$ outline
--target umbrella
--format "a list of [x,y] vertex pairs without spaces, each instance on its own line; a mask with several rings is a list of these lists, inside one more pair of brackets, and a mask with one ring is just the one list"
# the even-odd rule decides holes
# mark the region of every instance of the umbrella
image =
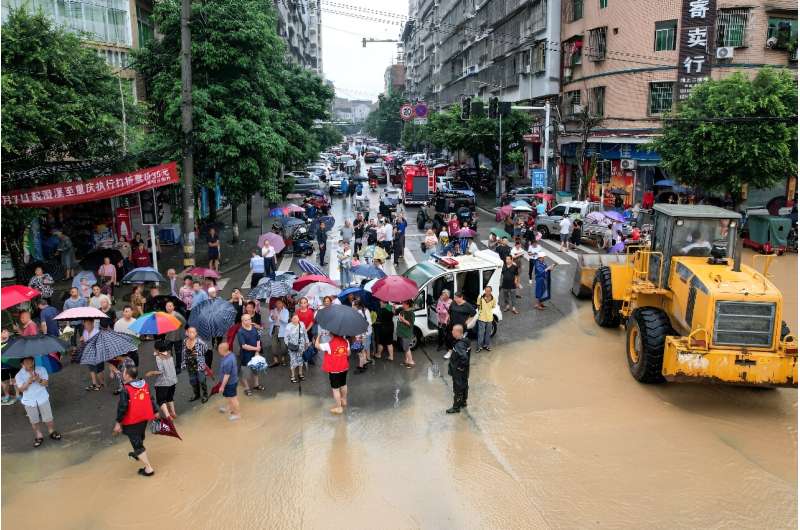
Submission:
[[307,192],[305,193],[312,195],[325,197],[325,193],[324,192],[320,190],[314,189],[315,190],[310,190]]
[[10,285],[12,286],[3,287],[0,291],[0,308],[5,309],[31,300],[41,294],[38,290],[22,285]]
[[86,255],[80,263],[82,268],[89,271],[95,271],[104,263],[104,258],[108,257],[111,263],[115,265],[123,260],[122,255],[119,250],[110,248],[106,249],[98,249],[93,251]]
[[76,288],[80,288],[82,278],[86,278],[89,286],[91,286],[97,283],[97,279],[94,273],[88,270],[84,270],[77,273],[72,281],[72,287]]
[[176,429],[174,424],[170,418],[156,418],[151,423],[151,431],[156,435],[162,435],[174,437],[182,440]]
[[227,331],[234,322],[236,317],[236,310],[232,304],[219,298],[215,298],[204,301],[193,307],[190,316],[188,325],[197,328],[198,333],[204,340],[209,340],[215,337],[223,337]]
[[356,286],[347,288],[341,291],[337,297],[342,304],[349,305],[347,298],[351,293],[361,300],[362,304],[367,307],[372,307],[376,304],[376,300],[372,296],[370,292],[363,287]]
[[397,275],[391,275],[377,281],[372,287],[372,295],[380,300],[391,302],[399,302],[412,299],[416,297],[419,289],[417,284],[409,278]]
[[315,218],[314,222],[314,226],[315,230],[319,228],[320,223],[324,222],[326,226],[326,229],[330,230],[334,227],[335,223],[335,218],[332,216],[323,216]]
[[140,335],[158,335],[167,333],[181,328],[183,324],[176,316],[163,312],[151,312],[143,315],[135,320],[128,328],[128,330]]
[[281,217],[285,215],[284,209],[282,208],[274,208],[269,211],[269,216],[274,217]]
[[179,312],[185,316],[186,312],[186,304],[178,297],[171,295],[160,295],[146,301],[144,308],[145,312],[166,311],[166,302],[172,302],[174,306],[175,310]]
[[372,289],[379,279],[373,279],[363,285],[364,290],[365,290],[370,293],[372,293]]
[[219,279],[220,275],[216,270],[208,268],[198,267],[194,267],[190,269],[184,274],[191,276],[196,277],[210,278]]
[[[291,286],[297,278],[296,274],[292,272],[285,272],[283,273],[276,274],[275,281],[286,283]],[[261,283],[261,280],[258,282]]]
[[277,253],[281,252],[286,246],[284,241],[281,235],[272,232],[268,232],[261,235],[258,240],[258,246],[261,247],[265,244],[263,243],[268,240],[275,251]]
[[294,217],[284,218],[282,225],[285,229],[290,228],[301,225],[306,225],[306,221],[302,219]]
[[351,272],[356,275],[368,278],[373,278],[377,279],[386,277],[386,273],[378,267],[374,265],[366,264],[361,264],[351,269]]
[[102,329],[85,344],[81,351],[80,364],[89,365],[96,365],[102,362],[108,361],[132,351],[135,351],[138,347],[138,340],[131,335]]
[[62,352],[66,351],[68,347],[67,343],[53,336],[52,335],[40,335],[19,337],[14,339],[6,346],[2,349],[2,357],[9,359],[18,359],[47,355],[52,352]]
[[458,230],[455,234],[457,237],[462,238],[470,238],[474,237],[477,233],[476,231],[469,228],[463,228]]
[[591,212],[586,215],[585,220],[591,224],[606,224],[606,218],[603,213],[598,211],[599,212]]
[[293,203],[290,203],[285,207],[285,211],[289,213],[304,213],[305,209]]
[[364,316],[354,309],[344,305],[337,304],[321,309],[316,313],[315,318],[316,322],[323,328],[334,334],[342,336],[354,336],[362,334],[366,332],[368,328],[368,323]]
[[535,193],[534,197],[542,199],[549,202],[553,200],[554,200],[554,196],[552,194],[540,193]]
[[612,210],[608,210],[603,212],[602,212],[605,216],[615,221],[620,223],[625,222],[625,220],[624,216],[620,213],[616,211]]
[[335,296],[339,294],[341,290],[340,288],[330,283],[322,282],[317,282],[306,285],[299,293],[300,297],[323,299],[326,296]]
[[513,208],[511,204],[508,204],[503,206],[497,211],[496,216],[496,221],[499,221],[504,218],[512,214]]
[[312,283],[326,283],[335,286],[335,282],[328,277],[329,276],[312,274],[302,276],[292,284],[292,288],[299,291],[304,288],[308,285]]
[[662,180],[657,181],[653,184],[656,186],[665,187],[671,187],[675,185],[675,182],[671,180],[667,179]]
[[273,281],[268,279],[268,281],[263,283],[259,282],[257,286],[249,291],[247,298],[252,300],[257,299],[262,300],[266,300],[270,298],[276,298],[289,295],[291,290],[289,284],[281,281]]
[[166,281],[158,271],[151,267],[140,267],[132,270],[122,278],[122,283],[158,283]]
[[523,200],[518,200],[511,203],[512,209],[514,211],[524,211],[531,212],[532,210],[531,206],[527,202]]
[[498,227],[495,227],[490,229],[490,233],[491,233],[497,236],[497,237],[501,239],[503,238],[512,239],[512,236],[509,234],[504,230]]
[[98,319],[107,318],[107,315],[98,309],[88,306],[86,307],[79,307],[73,308],[63,311],[57,315],[54,319],[59,320],[73,321],[89,319]]
[[310,261],[305,259],[299,259],[298,264],[299,268],[304,272],[314,275],[325,276],[324,272],[316,265]]

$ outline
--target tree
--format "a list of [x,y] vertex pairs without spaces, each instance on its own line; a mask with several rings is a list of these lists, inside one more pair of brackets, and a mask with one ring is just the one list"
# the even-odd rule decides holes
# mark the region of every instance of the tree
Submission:
[[[126,117],[130,127],[136,122],[136,107],[128,91],[120,95],[120,82],[94,50],[86,47],[77,36],[58,27],[43,13],[30,14],[21,9],[12,9],[2,27],[2,88],[3,100],[2,145],[3,172],[7,175],[27,170],[24,181],[5,181],[5,187],[23,184],[25,188],[65,179],[77,179],[95,176],[90,169],[68,173],[37,171],[65,160],[79,161],[112,160],[110,167],[122,156],[123,134],[121,97],[125,98]],[[4,208],[3,234],[18,276],[23,277],[23,233],[40,210],[25,208]]]
[[378,96],[378,108],[369,113],[365,122],[365,130],[371,135],[377,138],[380,142],[392,145],[398,145],[400,141],[403,122],[399,114],[401,106],[406,102],[404,95],[398,92],[391,92],[388,96],[382,94]]
[[337,127],[329,124],[323,124],[312,129],[312,133],[316,141],[318,149],[317,151],[325,150],[333,146],[340,144],[343,140],[343,134]]
[[583,198],[585,192],[588,187],[588,178],[584,169],[584,160],[589,138],[594,129],[601,123],[603,118],[591,112],[588,105],[586,105],[570,119],[577,121],[578,127],[577,131],[580,141],[576,147],[576,154],[578,182],[578,199]]
[[652,143],[652,148],[660,154],[666,168],[674,179],[690,186],[713,192],[729,193],[737,208],[742,199],[742,188],[746,185],[756,188],[766,188],[789,176],[797,175],[797,83],[793,74],[786,69],[762,68],[751,81],[740,72],[724,79],[706,81],[696,87],[685,102],[679,106],[676,112],[666,117],[662,136]]
[[426,146],[430,143],[427,135],[428,129],[425,125],[418,125],[412,122],[406,122],[402,129],[401,138],[400,142],[405,150],[413,152],[420,152],[424,150]]

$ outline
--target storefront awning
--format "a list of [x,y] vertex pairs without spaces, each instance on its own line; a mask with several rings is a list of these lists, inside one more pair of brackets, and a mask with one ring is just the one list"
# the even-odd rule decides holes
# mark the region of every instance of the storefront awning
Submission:
[[2,195],[2,206],[33,207],[37,208],[61,206],[72,204],[102,200],[178,183],[179,179],[175,161],[153,167],[144,168],[131,172],[99,177],[90,180],[65,182],[16,191]]

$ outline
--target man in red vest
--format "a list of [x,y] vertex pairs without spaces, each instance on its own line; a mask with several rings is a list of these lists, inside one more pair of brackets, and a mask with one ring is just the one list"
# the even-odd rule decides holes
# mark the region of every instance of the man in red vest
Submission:
[[125,433],[128,437],[133,449],[128,456],[145,464],[145,467],[139,469],[138,473],[143,476],[149,477],[153,475],[154,471],[150,463],[143,444],[148,422],[153,419],[158,411],[158,406],[145,381],[138,378],[138,369],[134,366],[129,366],[124,369],[122,375],[124,387],[121,393],[117,413],[116,422],[113,430],[113,434]]

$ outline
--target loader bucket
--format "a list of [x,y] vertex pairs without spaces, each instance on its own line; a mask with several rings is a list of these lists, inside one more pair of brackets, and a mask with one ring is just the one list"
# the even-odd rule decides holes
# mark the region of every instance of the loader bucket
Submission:
[[626,262],[628,257],[626,254],[580,254],[578,257],[578,262],[571,291],[573,295],[579,298],[589,298],[591,294],[595,275],[597,270],[602,266],[614,263],[618,263],[622,264]]

